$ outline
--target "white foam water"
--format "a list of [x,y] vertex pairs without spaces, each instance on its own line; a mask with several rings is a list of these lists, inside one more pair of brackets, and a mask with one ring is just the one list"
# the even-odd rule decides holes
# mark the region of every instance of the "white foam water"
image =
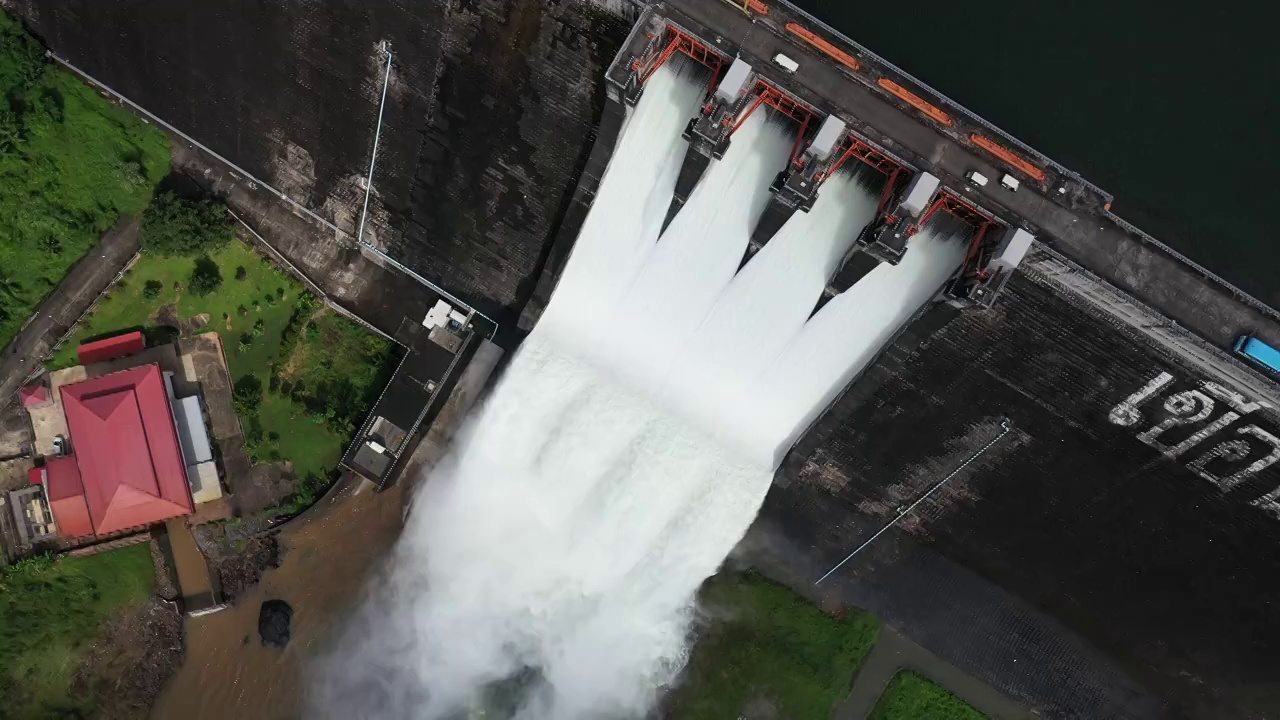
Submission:
[[319,662],[308,698],[313,716],[398,718],[509,717],[535,720],[642,717],[684,666],[695,592],[740,540],[762,503],[781,453],[897,327],[935,291],[952,256],[913,244],[900,267],[879,269],[808,320],[823,288],[858,231],[874,212],[875,198],[849,180],[829,180],[810,214],[798,214],[739,272],[751,230],[768,200],[767,184],[783,165],[794,138],[759,111],[739,129],[725,158],[713,164],[667,231],[658,237],[683,150],[678,130],[691,114],[702,89],[665,67],[651,79],[640,105],[632,111],[581,236],[543,319],[516,354],[497,387],[423,485],[385,575],[343,631],[339,652]]
[[753,443],[772,447],[772,456],[776,463],[856,375],[875,359],[881,348],[936,294],[962,261],[966,245],[960,238],[938,235],[927,228],[909,241],[908,250],[897,266],[882,263],[851,287],[831,300],[808,323],[758,381],[759,395],[754,401],[771,409],[770,413],[752,415],[752,427],[743,429]]

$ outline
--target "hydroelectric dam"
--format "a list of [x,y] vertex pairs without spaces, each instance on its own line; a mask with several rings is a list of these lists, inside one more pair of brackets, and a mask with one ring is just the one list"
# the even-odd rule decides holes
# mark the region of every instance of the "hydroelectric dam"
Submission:
[[[937,653],[1051,717],[1268,717],[1280,703],[1280,692],[1265,676],[1280,662],[1280,639],[1269,617],[1280,561],[1280,486],[1276,375],[1231,352],[1241,335],[1280,341],[1280,315],[1110,213],[1113,197],[803,12],[780,4],[667,1],[644,11],[605,76],[608,96],[595,142],[561,234],[522,322],[532,322],[575,238],[575,222],[591,207],[631,105],[644,101],[647,82],[666,61],[696,66],[707,89],[683,131],[686,144],[666,222],[676,224],[710,170],[723,161],[754,113],[767,112],[784,128],[791,147],[772,182],[770,199],[752,221],[742,273],[769,243],[824,242],[812,219],[829,192],[863,215],[817,304],[858,303],[840,321],[849,335],[883,334],[877,352],[789,450],[761,513],[736,554],[824,603],[874,608]],[[989,447],[899,527],[895,540],[873,547],[818,588],[812,583],[953,469]],[[945,267],[940,283],[915,296],[904,285],[931,281],[904,267],[916,252]],[[745,389],[744,407],[770,408],[772,388]],[[858,190],[827,185],[852,169]],[[866,319],[885,305],[903,308],[901,317]],[[938,259],[940,237],[948,235],[957,255]]]
[[[659,532],[703,521],[733,545],[735,526],[712,523],[725,514],[747,523],[761,497],[738,497],[700,474],[718,459],[752,457],[732,477],[761,484],[762,507],[727,562],[752,565],[829,609],[866,607],[930,652],[1048,718],[1268,718],[1280,707],[1280,587],[1280,389],[1273,375],[1233,350],[1242,335],[1280,345],[1280,314],[1113,215],[1111,195],[831,28],[778,0],[667,0],[650,5],[537,0],[130,4],[4,0],[63,59],[218,154],[176,140],[175,168],[207,184],[328,292],[388,333],[418,300],[409,279],[391,288],[362,276],[354,243],[376,127],[381,137],[364,242],[495,319],[494,340],[512,351],[530,330],[606,370],[583,381],[577,366],[535,342],[512,372],[566,379],[564,404],[534,393],[506,396],[500,407],[545,406],[520,432],[591,409],[616,418],[587,440],[539,440],[556,453],[612,468],[604,451],[653,408],[613,394],[605,377],[654,391],[655,402],[711,436],[727,413],[736,426],[718,437],[726,456],[698,461],[681,430],[639,444],[662,478],[692,477],[686,494],[654,490],[666,524],[608,527],[615,507],[581,502],[600,516],[590,535],[646,547]],[[821,585],[815,581],[950,473],[948,483]],[[641,556],[600,557],[566,544],[566,557],[601,572]],[[707,548],[688,566],[662,555],[689,580],[719,561]],[[543,580],[503,564],[508,586],[538,592]],[[494,498],[476,495],[466,507],[480,517]],[[682,502],[726,513],[682,516]],[[594,495],[568,486],[565,502]],[[665,358],[637,369],[632,358]]]

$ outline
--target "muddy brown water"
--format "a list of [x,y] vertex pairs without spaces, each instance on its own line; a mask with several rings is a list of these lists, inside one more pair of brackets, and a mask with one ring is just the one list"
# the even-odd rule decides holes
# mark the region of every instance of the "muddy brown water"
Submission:
[[[216,614],[185,620],[186,660],[162,693],[152,711],[152,720],[226,720],[233,717],[278,720],[301,717],[304,666],[355,604],[402,528],[403,492],[396,486],[376,495],[369,489],[345,488],[313,510],[310,515],[283,530],[279,539],[283,553],[280,566],[265,573],[261,582],[238,599],[234,606]],[[293,607],[292,638],[284,650],[263,646],[257,632],[260,604],[267,599],[282,599]]]
[[183,595],[188,598],[204,595],[209,596],[212,591],[212,587],[208,563],[200,551],[184,518],[178,518],[166,522],[168,540],[177,573],[179,586]]

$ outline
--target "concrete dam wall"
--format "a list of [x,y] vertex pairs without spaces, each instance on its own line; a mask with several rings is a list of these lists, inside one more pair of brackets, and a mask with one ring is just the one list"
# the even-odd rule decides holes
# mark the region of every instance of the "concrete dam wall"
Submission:
[[[998,434],[1000,417],[1012,420],[1012,433],[930,499],[884,544],[857,558],[845,581],[809,591],[875,610],[960,666],[1057,717],[1263,717],[1280,702],[1275,684],[1265,679],[1280,657],[1271,606],[1280,570],[1280,517],[1274,502],[1280,488],[1280,467],[1250,470],[1275,452],[1276,414],[1226,390],[1149,339],[1117,327],[1114,318],[1065,290],[1033,267],[1015,278],[991,312],[956,314],[930,329],[921,321],[883,355],[794,453],[743,549],[748,557],[808,586],[907,504]],[[1247,437],[1239,457],[1222,446]]]
[[[1132,717],[1263,718],[1280,706],[1280,632],[1274,619],[1280,563],[1280,469],[1269,462],[1279,430],[1274,385],[1087,272],[1042,249],[1019,271],[991,311],[958,313],[937,304],[893,343],[795,449],[739,554],[832,609],[848,604],[871,608],[921,644],[1049,717]],[[624,13],[570,0],[499,0],[215,2],[102,4],[83,0],[2,0],[58,53],[348,232],[355,232],[381,92],[380,42],[388,41],[395,57],[371,215],[372,240],[415,269],[510,324],[528,301],[594,141],[603,104],[601,77],[630,28]],[[1014,429],[905,522],[821,587],[812,582],[935,482],[998,434],[1004,417]],[[1179,314],[1194,312],[1196,293],[1221,294],[1186,283],[1182,299],[1149,294],[1147,302],[1177,301]],[[1204,317],[1202,336],[1238,332],[1236,318]],[[293,243],[327,253],[338,241],[319,229]],[[1126,274],[1101,265],[1093,270],[1118,285]],[[1087,263],[1095,248],[1081,241],[1077,260]],[[371,288],[383,306],[395,300]]]
[[352,235],[356,232],[382,87],[382,42],[386,40],[395,56],[366,238],[428,278],[440,282],[490,314],[516,313],[531,290],[550,233],[593,133],[600,74],[629,28],[617,6],[611,11],[589,2],[531,0],[392,2],[290,0],[286,2],[172,3],[153,1],[116,5],[75,0],[50,4],[33,0],[4,0],[56,53]]

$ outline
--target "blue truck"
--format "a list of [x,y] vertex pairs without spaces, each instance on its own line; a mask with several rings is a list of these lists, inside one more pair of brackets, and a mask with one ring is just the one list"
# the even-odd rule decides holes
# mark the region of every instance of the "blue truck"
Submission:
[[1276,374],[1280,374],[1280,351],[1252,336],[1244,335],[1239,337],[1234,346],[1234,351],[1239,355],[1251,361],[1255,364]]

